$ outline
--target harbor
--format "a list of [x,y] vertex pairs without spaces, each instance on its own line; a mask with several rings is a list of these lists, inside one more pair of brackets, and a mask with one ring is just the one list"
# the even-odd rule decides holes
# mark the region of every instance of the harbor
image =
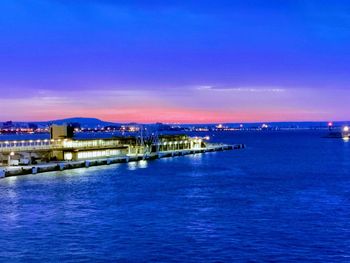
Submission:
[[200,154],[208,152],[243,149],[245,146],[242,144],[231,145],[225,144],[214,143],[209,143],[207,137],[190,137],[186,135],[174,135],[144,136],[140,137],[134,136],[116,137],[100,139],[75,139],[72,130],[67,126],[56,126],[51,126],[50,139],[38,140],[22,140],[0,141],[0,178],[6,177],[55,171],[103,165],[108,165],[116,163],[123,163],[134,162],[142,160],[152,160],[162,158],[181,156],[192,154]]

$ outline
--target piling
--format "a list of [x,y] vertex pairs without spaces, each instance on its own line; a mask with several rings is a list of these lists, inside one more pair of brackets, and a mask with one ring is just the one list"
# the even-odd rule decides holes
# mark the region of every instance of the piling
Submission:
[[62,171],[64,170],[65,166],[65,164],[63,163],[59,163],[58,166],[59,170]]
[[0,170],[0,178],[4,178],[6,174],[5,171],[6,170],[1,169]]

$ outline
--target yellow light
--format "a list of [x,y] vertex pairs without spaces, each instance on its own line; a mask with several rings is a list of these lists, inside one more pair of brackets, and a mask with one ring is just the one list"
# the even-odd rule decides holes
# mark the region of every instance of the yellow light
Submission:
[[12,152],[11,151],[10,156],[14,156],[15,154],[16,153]]

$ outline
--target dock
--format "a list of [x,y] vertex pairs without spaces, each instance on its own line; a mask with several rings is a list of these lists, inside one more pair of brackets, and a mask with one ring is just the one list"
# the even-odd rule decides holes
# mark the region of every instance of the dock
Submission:
[[152,134],[145,136],[141,133],[141,136],[114,136],[107,138],[91,138],[81,139],[75,138],[70,126],[64,125],[60,126],[54,124],[50,129],[50,139],[0,141],[0,178],[11,176],[40,173],[54,171],[60,171],[70,169],[103,165],[107,165],[115,163],[124,163],[142,160],[149,160],[163,158],[218,151],[242,149],[245,146],[241,144],[231,145],[216,143],[210,143],[208,137],[190,137],[185,134],[158,135]]
[[143,160],[155,160],[161,158],[165,158],[205,153],[209,152],[222,151],[244,149],[246,145],[242,144],[229,145],[225,144],[207,144],[206,147],[193,149],[185,149],[169,150],[153,152],[146,154],[141,154],[137,153],[133,154],[127,154],[124,156],[122,156],[82,160],[73,161],[66,161],[50,162],[41,164],[20,166],[12,166],[0,167],[0,178],[23,175],[34,174],[56,171],[60,171],[79,168],[87,168],[95,166],[108,165],[119,163],[137,162]]

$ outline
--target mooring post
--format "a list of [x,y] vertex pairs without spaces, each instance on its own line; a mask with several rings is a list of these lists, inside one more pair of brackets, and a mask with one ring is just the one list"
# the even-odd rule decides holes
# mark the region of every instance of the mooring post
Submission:
[[65,166],[65,164],[63,163],[59,163],[58,166],[60,171],[64,170]]
[[5,170],[4,169],[0,169],[0,178],[4,178],[5,176]]

